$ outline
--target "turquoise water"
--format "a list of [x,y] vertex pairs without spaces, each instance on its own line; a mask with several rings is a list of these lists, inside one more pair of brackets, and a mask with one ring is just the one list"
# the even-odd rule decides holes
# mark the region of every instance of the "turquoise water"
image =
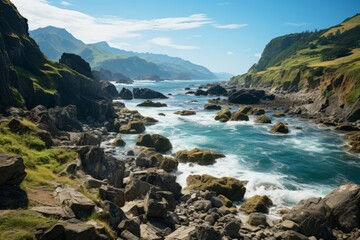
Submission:
[[[180,164],[178,174],[178,180],[181,185],[186,186],[186,177],[191,174],[210,174],[217,177],[228,176],[248,181],[246,199],[256,194],[268,194],[278,208],[290,206],[305,198],[323,196],[336,186],[349,181],[360,183],[360,158],[354,155],[349,154],[341,148],[345,143],[342,136],[338,133],[314,124],[308,121],[288,117],[273,119],[273,123],[279,121],[289,122],[290,134],[286,135],[272,135],[268,131],[272,125],[254,124],[255,116],[250,116],[250,122],[236,122],[220,123],[214,120],[216,111],[203,111],[204,104],[211,98],[185,95],[185,86],[194,89],[199,85],[210,81],[174,81],[156,82],[146,81],[124,86],[131,89],[135,87],[147,87],[161,92],[165,94],[171,93],[168,99],[159,101],[167,104],[168,108],[147,108],[135,107],[141,100],[123,101],[129,109],[136,109],[143,115],[153,117],[159,120],[158,124],[147,127],[146,132],[162,134],[170,139],[174,148],[172,152],[197,147],[211,150],[225,154],[226,158],[220,159],[212,166],[191,166],[187,164]],[[128,149],[134,147],[136,136],[123,136],[127,143],[127,147],[117,149],[119,153]],[[197,115],[184,117],[173,114],[176,110],[192,109],[197,111]],[[296,130],[294,126],[301,126],[303,130]],[[165,113],[167,116],[159,116],[158,113]],[[266,111],[267,115],[271,116],[271,111]],[[124,85],[118,85],[119,91]]]

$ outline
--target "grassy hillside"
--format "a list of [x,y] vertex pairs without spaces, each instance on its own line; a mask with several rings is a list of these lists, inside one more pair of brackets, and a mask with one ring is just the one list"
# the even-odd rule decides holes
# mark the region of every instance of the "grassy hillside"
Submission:
[[[292,91],[307,91],[320,90],[328,97],[334,94],[338,95],[348,103],[355,103],[360,96],[360,14],[347,19],[337,26],[327,29],[319,31],[285,35],[272,40],[266,47],[259,62],[252,67],[246,74],[234,77],[231,79],[230,83],[237,84],[245,84],[246,86],[265,87],[281,90]],[[333,84],[340,79],[341,83]]]

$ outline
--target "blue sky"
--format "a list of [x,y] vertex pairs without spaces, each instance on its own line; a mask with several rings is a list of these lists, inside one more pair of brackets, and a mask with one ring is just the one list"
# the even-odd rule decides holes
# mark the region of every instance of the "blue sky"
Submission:
[[50,25],[65,28],[75,36],[87,43],[106,41],[112,46],[132,51],[160,53],[181,57],[204,66],[215,72],[227,72],[238,74],[246,72],[253,64],[257,62],[266,44],[273,38],[285,34],[325,28],[338,24],[346,18],[350,17],[360,12],[360,1],[355,0],[192,0],[95,0],[12,0],[22,15],[29,19],[30,30]]

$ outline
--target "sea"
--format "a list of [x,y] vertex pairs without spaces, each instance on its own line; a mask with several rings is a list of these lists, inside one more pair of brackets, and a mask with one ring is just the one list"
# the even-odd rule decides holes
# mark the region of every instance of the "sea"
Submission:
[[[233,177],[241,180],[248,181],[244,201],[254,195],[268,195],[275,205],[270,209],[270,214],[276,214],[278,209],[291,207],[303,199],[314,197],[322,197],[341,184],[348,182],[360,183],[360,157],[347,152],[342,148],[346,143],[343,137],[343,133],[333,131],[328,127],[317,125],[311,121],[288,116],[280,118],[272,118],[273,123],[280,121],[289,123],[290,134],[284,135],[270,134],[269,130],[273,124],[258,124],[254,123],[256,116],[249,116],[250,120],[246,122],[233,122],[221,123],[214,120],[217,111],[204,110],[204,104],[215,97],[187,95],[185,87],[195,91],[199,85],[215,82],[207,80],[176,80],[174,81],[136,81],[130,85],[114,83],[119,91],[124,87],[131,89],[136,87],[153,89],[167,95],[168,99],[153,101],[166,103],[169,107],[157,108],[137,107],[136,105],[143,101],[139,99],[131,100],[121,100],[130,109],[137,109],[142,115],[152,117],[160,121],[156,125],[146,126],[146,133],[153,134],[160,134],[170,139],[174,149],[166,154],[172,154],[180,150],[189,150],[196,147],[224,154],[225,158],[218,159],[214,165],[208,166],[201,166],[194,164],[186,164],[180,163],[177,172],[177,180],[184,188],[186,184],[186,179],[189,175],[198,174],[209,174],[216,177]],[[115,155],[119,155],[135,147],[137,135],[121,135],[128,145],[116,149]],[[184,116],[174,115],[175,110],[196,110],[196,115]],[[271,116],[272,110],[266,110],[266,115]],[[232,112],[239,108],[232,106]],[[158,114],[164,113],[165,117]]]

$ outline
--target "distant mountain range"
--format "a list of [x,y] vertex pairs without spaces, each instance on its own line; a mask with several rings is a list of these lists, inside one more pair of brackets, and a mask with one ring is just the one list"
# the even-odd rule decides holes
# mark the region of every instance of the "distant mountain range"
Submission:
[[64,29],[48,26],[50,27],[40,28],[30,32],[30,36],[37,42],[42,51],[49,59],[57,61],[64,52],[77,54],[90,63],[92,69],[97,70],[103,69],[122,74],[133,79],[141,79],[150,76],[162,79],[216,79],[219,77],[204,67],[176,57],[171,57],[166,55],[149,53],[140,53],[113,48],[106,42],[101,42],[93,44],[86,44],[72,35]]

